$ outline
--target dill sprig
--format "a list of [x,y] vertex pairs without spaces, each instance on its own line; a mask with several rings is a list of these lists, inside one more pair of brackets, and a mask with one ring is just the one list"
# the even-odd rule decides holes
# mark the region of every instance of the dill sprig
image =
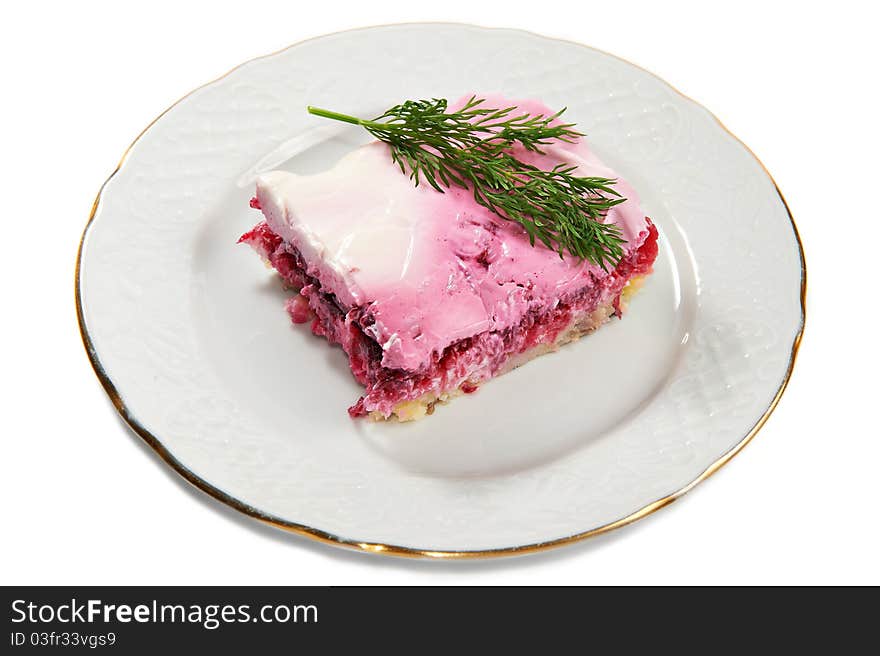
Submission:
[[626,200],[612,188],[615,179],[576,176],[574,165],[560,164],[547,171],[518,160],[510,150],[517,143],[528,151],[543,154],[542,148],[555,140],[571,143],[583,134],[573,129],[574,124],[556,122],[565,109],[550,116],[515,113],[518,107],[488,108],[483,106],[484,100],[473,97],[460,109],[449,113],[447,99],[409,100],[370,120],[310,106],[307,111],[315,115],[362,126],[372,135],[390,146],[392,159],[417,185],[423,179],[441,194],[444,187],[458,186],[472,189],[476,202],[503,218],[520,224],[526,231],[533,247],[536,239],[563,256],[565,251],[594,263],[607,270],[607,265],[616,265],[622,256],[622,236],[618,225],[603,223],[608,209]]

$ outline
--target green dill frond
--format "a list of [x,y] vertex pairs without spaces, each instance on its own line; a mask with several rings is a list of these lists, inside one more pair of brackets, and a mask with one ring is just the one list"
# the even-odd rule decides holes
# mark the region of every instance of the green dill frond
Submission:
[[423,180],[438,192],[453,186],[471,189],[476,202],[503,218],[520,224],[526,231],[533,246],[537,240],[563,257],[566,252],[602,267],[615,266],[621,258],[624,240],[617,225],[603,222],[607,211],[625,200],[613,187],[615,179],[574,176],[575,166],[562,164],[546,171],[518,160],[510,151],[517,143],[529,152],[542,153],[542,148],[556,141],[571,143],[582,135],[569,123],[555,123],[566,110],[548,116],[519,113],[517,107],[492,108],[484,106],[484,100],[473,96],[457,111],[449,112],[447,99],[409,100],[393,107],[374,119],[368,120],[310,106],[307,110],[314,115],[362,126],[377,139],[389,145],[392,159],[417,187]]

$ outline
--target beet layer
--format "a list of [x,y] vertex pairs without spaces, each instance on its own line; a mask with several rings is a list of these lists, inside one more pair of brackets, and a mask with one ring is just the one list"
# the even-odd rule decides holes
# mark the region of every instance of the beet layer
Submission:
[[293,298],[286,305],[294,323],[311,322],[312,332],[343,348],[348,356],[353,375],[366,388],[365,393],[348,411],[354,417],[376,412],[387,418],[399,403],[430,395],[438,398],[441,393],[459,389],[467,394],[475,391],[480,384],[502,370],[511,358],[537,346],[551,344],[576,319],[610,302],[620,317],[620,295],[629,279],[650,273],[658,252],[657,228],[648,220],[649,233],[644,243],[621,261],[609,275],[558,301],[553,307],[531,309],[518,324],[505,330],[484,332],[451,344],[440,353],[433,353],[429,362],[419,370],[411,371],[382,367],[382,349],[365,331],[372,323],[369,307],[342,308],[333,295],[321,289],[320,281],[309,275],[301,254],[263,222],[241,237],[239,241],[250,245],[273,266],[286,283],[297,290],[307,302],[310,315],[301,299]]

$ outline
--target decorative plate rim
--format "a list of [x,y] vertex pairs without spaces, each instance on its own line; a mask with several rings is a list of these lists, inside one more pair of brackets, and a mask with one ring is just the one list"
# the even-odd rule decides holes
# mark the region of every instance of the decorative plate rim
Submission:
[[[196,488],[237,511],[274,527],[324,543],[370,553],[410,558],[423,558],[447,560],[489,558],[533,553],[586,540],[632,523],[665,507],[708,478],[738,454],[758,433],[777,406],[791,378],[806,323],[807,270],[802,240],[787,202],[773,177],[763,163],[748,146],[726,127],[718,117],[695,100],[652,72],[617,55],[573,40],[545,36],[528,30],[453,22],[438,21],[379,24],[325,34],[298,41],[275,51],[242,62],[225,73],[197,87],[180,98],[164,110],[143,129],[125,150],[116,167],[99,189],[78,245],[74,285],[76,311],[79,330],[88,357],[95,373],[118,413],[130,428],[176,472]],[[592,529],[552,540],[511,547],[474,550],[431,550],[374,542],[357,541],[271,515],[237,499],[198,476],[170,453],[158,437],[150,432],[131,412],[101,363],[85,323],[82,300],[81,266],[85,241],[96,216],[106,186],[124,166],[131,151],[144,135],[168,112],[195,93],[227,77],[240,68],[253,62],[271,57],[309,41],[336,35],[380,28],[413,26],[445,26],[520,33],[589,48],[630,65],[661,81],[684,100],[702,109],[757,162],[772,184],[788,216],[798,248],[801,272],[800,297],[800,324],[792,342],[788,364],[784,377],[767,408],[745,436],[685,486],[619,519]]]

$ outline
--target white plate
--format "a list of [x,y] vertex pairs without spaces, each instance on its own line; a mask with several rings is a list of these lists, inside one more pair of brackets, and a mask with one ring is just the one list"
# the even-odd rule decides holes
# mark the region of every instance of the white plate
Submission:
[[[708,112],[644,70],[588,47],[522,32],[442,24],[415,24],[372,28],[325,36],[245,64],[180,100],[138,138],[100,194],[81,246],[77,280],[78,309],[84,340],[99,377],[125,420],[181,474],[211,495],[258,519],[332,543],[385,553],[447,557],[520,553],[573,541],[630,522],[672,501],[733,456],[757,431],[777,402],[788,379],[803,326],[804,259],[794,225],[775,184],[754,156]],[[287,293],[237,237],[260,218],[247,204],[253,189],[236,184],[260,163],[302,171],[319,171],[366,137],[355,128],[310,136],[322,122],[304,112],[307,103],[367,116],[405,99],[499,91],[510,97],[538,97],[551,106],[564,106],[601,156],[634,184],[661,233],[661,250],[654,275],[633,302],[627,316],[574,345],[534,361],[413,424],[378,424],[350,420],[345,410],[360,394],[342,353],[289,321],[282,305]],[[304,135],[317,144],[284,163],[291,141]]]

